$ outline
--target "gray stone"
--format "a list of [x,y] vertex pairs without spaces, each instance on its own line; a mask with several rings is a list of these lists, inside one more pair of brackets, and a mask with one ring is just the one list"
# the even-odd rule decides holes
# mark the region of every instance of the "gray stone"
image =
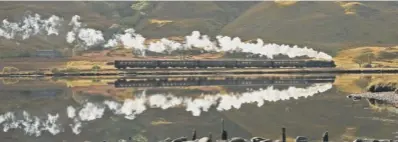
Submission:
[[295,142],[308,142],[308,138],[303,136],[297,136]]

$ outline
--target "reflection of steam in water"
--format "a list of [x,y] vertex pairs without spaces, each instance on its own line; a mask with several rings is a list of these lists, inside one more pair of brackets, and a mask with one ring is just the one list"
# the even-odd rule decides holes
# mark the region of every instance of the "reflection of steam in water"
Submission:
[[26,134],[31,135],[40,136],[42,131],[47,131],[54,135],[59,134],[62,130],[62,128],[57,124],[56,123],[59,117],[59,115],[58,114],[52,115],[53,114],[48,114],[47,119],[41,119],[36,116],[32,117],[28,112],[24,111],[23,111],[22,115],[23,119],[17,120],[17,117],[19,117],[12,112],[8,112],[2,115],[0,115],[0,123],[3,124],[3,131],[6,132],[11,129],[22,128],[25,132]]
[[[314,94],[324,92],[332,88],[332,83],[319,83],[303,88],[290,87],[284,90],[275,89],[271,86],[263,89],[232,95],[221,95],[223,94],[207,95],[204,94],[197,98],[181,96],[177,96],[170,94],[159,94],[147,95],[145,91],[134,99],[127,99],[122,102],[111,101],[107,100],[102,102],[87,102],[81,107],[68,106],[64,112],[73,123],[69,125],[73,133],[78,134],[81,132],[82,125],[87,122],[102,118],[107,108],[115,115],[122,115],[127,119],[135,119],[137,115],[141,114],[148,108],[157,108],[166,109],[176,107],[184,107],[186,111],[190,111],[195,116],[199,116],[202,111],[208,111],[211,107],[215,107],[219,111],[225,111],[233,108],[238,109],[243,105],[241,104],[256,103],[259,108],[264,104],[264,101],[274,102],[283,100],[296,99],[303,97],[313,96]],[[0,122],[3,126],[3,131],[7,132],[10,129],[23,129],[27,135],[31,135],[40,136],[42,131],[48,131],[52,134],[55,135],[65,130],[64,129],[58,120],[59,115],[57,114],[53,115],[49,114],[47,119],[41,119],[37,117],[32,117],[24,110],[22,119],[18,119],[14,112],[8,112],[0,116]]]

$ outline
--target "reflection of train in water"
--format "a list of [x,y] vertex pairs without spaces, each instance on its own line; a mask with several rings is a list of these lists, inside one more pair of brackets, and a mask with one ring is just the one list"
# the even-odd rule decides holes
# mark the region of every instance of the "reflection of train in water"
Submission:
[[134,68],[170,68],[168,67],[175,68],[207,68],[212,67],[235,68],[244,68],[248,67],[267,68],[295,67],[296,68],[310,68],[314,67],[323,68],[332,67],[336,67],[334,61],[316,60],[117,60],[114,62],[114,66],[119,69]]
[[229,78],[221,79],[199,78],[191,77],[187,78],[175,79],[156,79],[134,80],[130,80],[120,79],[114,82],[115,88],[136,87],[167,87],[190,86],[222,86],[245,85],[299,85],[303,84],[324,83],[333,83],[336,77],[332,76],[327,76],[325,77],[316,77],[294,78],[278,78],[268,77],[246,78]]

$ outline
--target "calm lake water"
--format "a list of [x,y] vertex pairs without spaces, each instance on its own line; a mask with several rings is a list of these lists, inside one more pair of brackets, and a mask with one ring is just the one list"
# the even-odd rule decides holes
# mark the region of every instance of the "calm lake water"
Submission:
[[395,77],[397,75],[343,75],[333,76],[329,75],[325,77],[281,77],[275,76],[269,77],[256,77],[195,79],[189,78],[178,78],[167,81],[163,79],[153,80],[130,79],[116,82],[116,78],[42,78],[38,79],[26,78],[17,79],[13,78],[1,79],[0,84],[0,138],[2,142],[58,142],[109,141],[113,142],[131,137],[136,141],[142,141],[155,142],[170,137],[190,136],[193,128],[197,130],[199,136],[207,136],[210,131],[214,138],[219,138],[221,127],[221,119],[225,119],[225,128],[228,132],[230,137],[238,136],[247,138],[258,136],[274,139],[280,138],[281,127],[286,127],[288,137],[293,138],[299,135],[306,136],[315,141],[319,141],[324,132],[329,131],[331,141],[351,141],[356,137],[393,139],[398,131],[398,108],[391,104],[377,105],[372,105],[366,100],[355,101],[345,98],[351,93],[363,92],[368,84],[376,80]]

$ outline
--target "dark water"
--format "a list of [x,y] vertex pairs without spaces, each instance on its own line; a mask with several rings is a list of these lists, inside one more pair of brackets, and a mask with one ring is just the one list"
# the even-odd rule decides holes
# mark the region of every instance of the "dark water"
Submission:
[[[53,79],[49,78],[37,79],[3,79],[0,88],[0,125],[1,129],[0,138],[2,142],[22,142],[26,141],[39,142],[52,142],[65,141],[69,142],[98,141],[117,141],[131,137],[136,141],[142,141],[155,142],[170,137],[191,136],[191,129],[196,129],[199,136],[207,136],[210,131],[217,139],[221,130],[221,119],[225,119],[225,127],[231,137],[237,136],[249,138],[253,136],[260,136],[275,139],[280,138],[280,129],[286,126],[288,137],[293,138],[299,135],[307,136],[314,141],[319,141],[323,132],[328,130],[332,141],[352,141],[354,137],[383,138],[393,139],[398,131],[398,109],[393,105],[372,106],[367,100],[355,101],[345,98],[350,92],[361,91],[376,77],[370,76],[357,75],[348,77],[342,76],[317,80],[313,78],[297,78],[283,79],[276,77],[268,78],[254,77],[242,79],[232,79],[228,82],[201,82],[203,86],[190,86],[186,83],[198,83],[193,80],[181,83],[171,82],[176,87],[167,87],[157,84],[158,87],[130,87],[126,84],[122,87],[114,85],[115,79],[83,78]],[[152,81],[159,82],[163,79]],[[253,84],[253,79],[258,81]]]

